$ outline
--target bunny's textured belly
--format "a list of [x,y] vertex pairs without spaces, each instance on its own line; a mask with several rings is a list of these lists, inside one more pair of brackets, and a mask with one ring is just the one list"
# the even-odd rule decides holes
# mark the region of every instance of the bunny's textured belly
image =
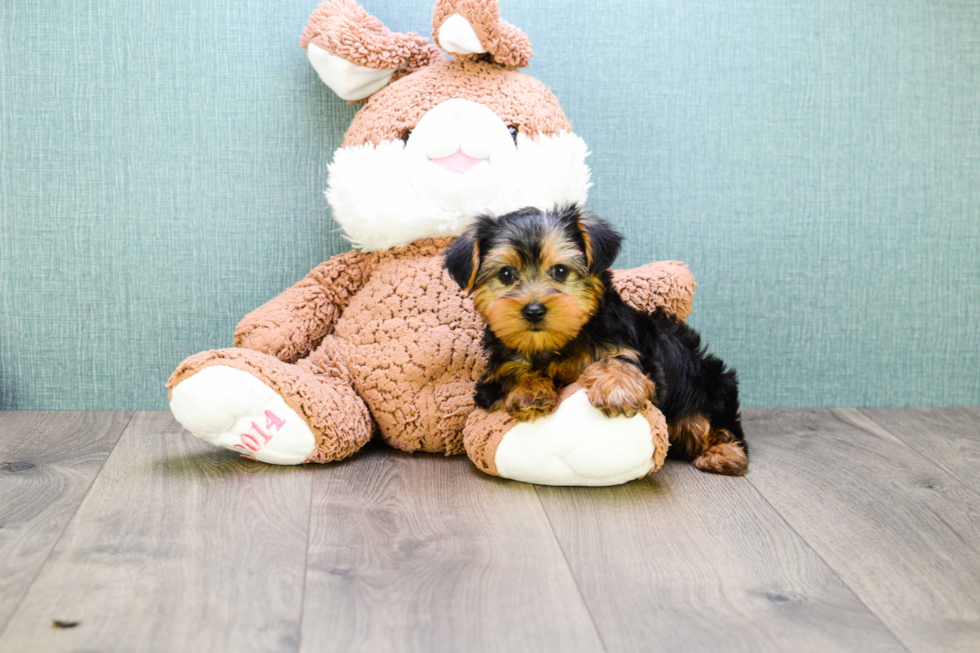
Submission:
[[485,358],[481,345],[483,327],[468,298],[464,298],[444,270],[439,256],[384,259],[373,272],[365,287],[357,294],[336,325],[334,335],[347,343],[347,360],[354,389],[364,399],[385,440],[397,448],[409,451],[463,453],[462,428],[473,407],[473,387],[485,368]]

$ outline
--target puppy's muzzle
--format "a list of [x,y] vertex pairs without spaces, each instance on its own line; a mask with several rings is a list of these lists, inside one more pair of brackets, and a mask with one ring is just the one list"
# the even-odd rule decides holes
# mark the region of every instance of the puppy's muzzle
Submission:
[[545,317],[547,310],[545,306],[537,302],[535,302],[525,306],[522,310],[522,315],[524,319],[533,324],[541,321]]

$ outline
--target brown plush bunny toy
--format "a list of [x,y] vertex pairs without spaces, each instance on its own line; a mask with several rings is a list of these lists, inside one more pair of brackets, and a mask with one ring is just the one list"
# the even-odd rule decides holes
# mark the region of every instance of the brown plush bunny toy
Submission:
[[[204,352],[185,359],[170,379],[172,413],[192,434],[269,464],[327,463],[353,455],[376,434],[398,450],[466,454],[486,473],[528,482],[555,485],[613,485],[644,476],[662,465],[668,442],[664,418],[652,404],[635,416],[607,418],[589,404],[585,391],[573,384],[554,413],[531,422],[517,423],[502,412],[488,413],[474,409],[473,390],[486,365],[481,346],[483,327],[470,301],[442,268],[441,253],[477,214],[500,214],[528,206],[550,208],[557,204],[584,204],[589,184],[586,144],[576,136],[555,97],[543,83],[519,71],[532,55],[529,40],[519,29],[501,20],[496,0],[438,0],[433,18],[435,46],[419,34],[394,34],[352,0],[330,0],[314,11],[300,41],[321,79],[342,98],[362,104],[330,166],[327,196],[336,220],[357,249],[322,263],[295,285],[245,317],[236,329],[233,348]],[[615,286],[627,301],[643,311],[659,305],[685,319],[690,311],[695,280],[682,263],[662,262],[615,273]]]

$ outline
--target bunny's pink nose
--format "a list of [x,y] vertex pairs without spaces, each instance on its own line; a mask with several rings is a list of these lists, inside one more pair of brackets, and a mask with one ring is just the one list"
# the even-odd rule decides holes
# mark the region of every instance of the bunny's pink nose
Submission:
[[475,158],[465,154],[461,151],[449,156],[430,159],[431,162],[449,171],[462,174],[465,173],[485,159]]

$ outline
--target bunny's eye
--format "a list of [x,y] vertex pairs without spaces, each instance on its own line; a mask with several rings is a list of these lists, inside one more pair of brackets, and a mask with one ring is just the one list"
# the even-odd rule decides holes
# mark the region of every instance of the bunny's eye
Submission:
[[517,139],[519,132],[518,128],[513,125],[509,125],[508,130],[516,146],[517,143]]
[[413,130],[410,128],[402,132],[400,139],[406,144],[407,144],[411,135]]

